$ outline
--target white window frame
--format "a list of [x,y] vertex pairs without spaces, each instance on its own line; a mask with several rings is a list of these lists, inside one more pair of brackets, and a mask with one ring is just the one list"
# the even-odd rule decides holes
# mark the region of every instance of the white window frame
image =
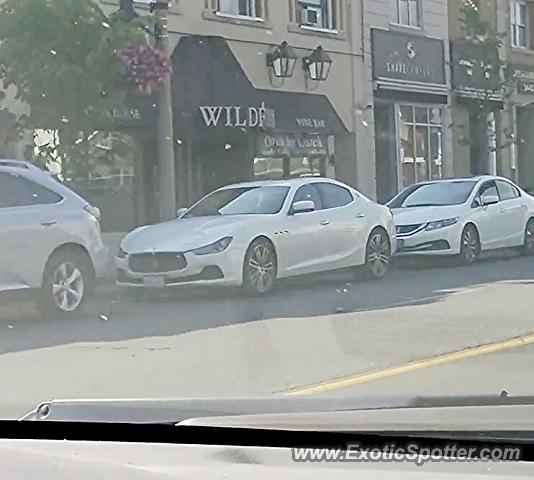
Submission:
[[[396,4],[396,24],[408,27],[420,29],[422,25],[421,18],[421,0],[395,0]],[[401,2],[407,3],[408,9],[408,22],[403,22],[401,15]],[[412,18],[410,11],[410,3],[415,3],[416,7],[416,11],[415,18]]]
[[[398,192],[410,185],[403,185],[402,169],[403,165],[403,158],[401,132],[401,107],[409,108],[411,112],[411,118],[403,122],[408,126],[412,128],[412,142],[414,149],[414,162],[407,163],[415,163],[417,157],[416,132],[417,127],[423,127],[426,131],[427,142],[428,150],[427,154],[428,158],[424,158],[427,171],[426,177],[420,178],[414,164],[414,173],[415,183],[420,181],[435,180],[444,177],[444,163],[443,148],[445,144],[445,130],[443,124],[443,120],[444,110],[443,105],[400,103],[395,103],[395,126],[397,150],[397,182]],[[440,150],[441,158],[441,174],[432,179],[432,169],[430,156],[431,152],[431,143],[430,134],[432,128],[440,129],[441,135]],[[416,108],[423,108],[427,110],[427,116],[426,121],[416,120],[415,115]],[[431,112],[435,108],[439,109],[442,123],[433,123],[430,118]]]
[[[217,4],[217,8],[216,15],[218,16],[237,19],[245,19],[257,21],[265,21],[256,11],[256,0],[246,0],[247,4],[247,12],[243,13],[239,13],[239,0],[218,0]],[[221,1],[229,1],[234,3],[235,11],[231,11],[221,10]]]
[[[300,19],[299,26],[304,29],[328,32],[337,32],[338,29],[337,24],[338,19],[335,18],[337,10],[334,8],[335,4],[338,0],[297,0],[297,7],[300,12]],[[306,9],[307,6],[311,10],[318,10],[321,18],[321,24],[315,25],[306,23],[302,21],[302,11]]]
[[[529,40],[530,36],[529,27],[529,7],[528,2],[520,0],[511,0],[510,5],[510,25],[511,43],[514,48],[529,48]],[[525,45],[521,44],[520,40],[519,29],[523,28],[525,32]],[[520,15],[521,7],[524,7],[525,15],[525,19],[519,19]]]

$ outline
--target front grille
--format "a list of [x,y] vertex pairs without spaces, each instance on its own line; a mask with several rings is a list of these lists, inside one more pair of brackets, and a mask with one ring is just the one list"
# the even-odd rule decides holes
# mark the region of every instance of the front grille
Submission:
[[179,253],[146,253],[142,254],[135,254],[130,256],[129,263],[130,271],[138,273],[162,273],[176,271],[184,269],[187,265],[184,255]]
[[414,224],[410,225],[404,225],[396,226],[396,233],[399,235],[408,235],[415,232],[416,231],[423,225],[421,224]]

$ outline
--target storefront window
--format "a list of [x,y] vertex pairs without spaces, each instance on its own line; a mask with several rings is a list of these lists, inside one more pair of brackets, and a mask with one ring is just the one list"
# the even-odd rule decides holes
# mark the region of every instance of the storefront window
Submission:
[[277,158],[261,157],[254,159],[254,178],[257,180],[278,180],[284,178],[284,158]]
[[298,178],[304,176],[322,176],[321,158],[295,157],[297,158],[291,158],[289,162],[289,178]]
[[404,105],[399,107],[400,162],[400,188],[404,188],[413,183],[430,179],[442,178],[442,142],[441,110],[438,106],[430,108],[426,107]]
[[311,158],[307,157],[256,157],[254,160],[254,178],[257,180],[276,180],[290,178],[298,178],[308,176],[326,176],[325,166],[326,162],[324,158],[316,157]]

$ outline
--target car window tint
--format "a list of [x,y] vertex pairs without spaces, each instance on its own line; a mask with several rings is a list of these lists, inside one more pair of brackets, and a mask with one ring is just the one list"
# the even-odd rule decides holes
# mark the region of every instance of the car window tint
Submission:
[[484,183],[480,188],[479,191],[479,197],[482,198],[489,196],[498,196],[498,192],[494,181]]
[[63,197],[17,174],[0,172],[0,208],[26,206],[58,203]]
[[315,186],[311,184],[300,186],[294,197],[293,202],[294,203],[301,201],[310,200],[314,202],[316,211],[323,208],[321,198],[319,192]]
[[519,196],[519,193],[515,187],[511,184],[505,181],[498,180],[497,183],[498,190],[501,200],[508,200],[520,197]]
[[321,196],[323,208],[326,209],[341,207],[349,204],[354,200],[352,195],[350,191],[343,187],[334,184],[322,182],[314,184],[319,191]]

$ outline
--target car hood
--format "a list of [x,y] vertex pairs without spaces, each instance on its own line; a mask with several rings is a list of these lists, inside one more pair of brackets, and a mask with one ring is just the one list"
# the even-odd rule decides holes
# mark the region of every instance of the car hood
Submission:
[[179,219],[164,223],[141,227],[129,233],[121,243],[121,248],[130,254],[158,251],[186,251],[204,246],[232,234],[247,221],[251,221],[253,216],[220,216],[218,217],[203,217],[184,219]]
[[452,218],[461,216],[465,211],[465,205],[453,205],[451,206],[414,207],[392,209],[394,220],[396,225],[410,225],[424,223]]

